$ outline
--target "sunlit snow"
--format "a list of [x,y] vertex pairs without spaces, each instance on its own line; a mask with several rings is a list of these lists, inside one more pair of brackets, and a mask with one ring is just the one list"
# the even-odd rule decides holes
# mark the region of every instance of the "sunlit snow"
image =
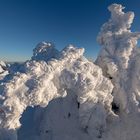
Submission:
[[97,40],[102,47],[102,48],[94,64],[84,56],[84,48],[77,48],[72,45],[67,46],[59,52],[51,42],[42,42],[37,45],[33,51],[33,55],[31,59],[21,64],[16,64],[6,65],[4,62],[0,61],[0,140],[100,140],[140,140],[140,135],[139,131],[140,127],[140,75],[140,51],[137,46],[137,41],[140,37],[140,33],[136,32],[131,32],[130,28],[134,18],[134,12],[123,13],[124,6],[113,4],[108,8],[111,13],[111,18],[102,26],[97,38]]

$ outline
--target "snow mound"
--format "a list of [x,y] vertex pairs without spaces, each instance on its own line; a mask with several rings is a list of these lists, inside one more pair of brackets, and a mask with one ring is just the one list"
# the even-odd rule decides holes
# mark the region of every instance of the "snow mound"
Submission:
[[[94,138],[102,137],[102,133],[106,128],[107,119],[115,117],[115,115],[111,109],[111,105],[113,98],[111,94],[113,86],[109,79],[105,78],[102,73],[102,70],[83,56],[84,50],[83,48],[75,48],[74,46],[70,45],[62,50],[61,52],[57,51],[52,44],[45,42],[38,44],[34,51],[32,59],[24,63],[24,72],[20,73],[20,72],[15,73],[9,81],[9,79],[2,84],[0,93],[1,97],[0,104],[0,139],[18,140],[17,130],[21,125],[19,121],[23,113],[29,105],[32,107],[37,106],[46,107],[50,101],[60,98],[67,98],[68,102],[72,102],[71,103],[74,109],[76,104],[76,109],[74,113],[74,117],[78,117],[77,121],[78,123],[75,129],[74,123],[72,127],[70,121],[65,136],[64,134],[60,135],[59,130],[62,127],[59,125],[54,125],[51,131],[56,132],[55,134],[56,140],[59,136],[60,139],[80,139],[80,134],[83,135],[83,131],[88,134],[85,139],[91,136]],[[69,135],[68,130],[69,132],[72,128],[79,133],[79,136],[74,137],[73,134]],[[53,136],[50,133],[49,136],[44,137],[44,140],[49,138]],[[43,133],[39,138],[38,139],[42,138]],[[43,130],[44,125],[40,130]],[[66,104],[66,111],[68,108]],[[58,114],[52,114],[55,116]],[[64,121],[61,121],[63,125]],[[70,116],[70,114],[67,115]],[[60,128],[57,127],[60,126]]]
[[[117,4],[113,4],[108,8],[111,13],[111,17],[108,22],[105,23],[102,27],[97,39],[99,43],[102,47],[102,49],[96,61],[96,64],[100,66],[102,68],[103,72],[106,77],[110,78],[114,86],[113,92],[112,93],[114,98],[113,101],[114,108],[118,110],[116,113],[120,118],[120,122],[116,126],[112,124],[111,126],[110,124],[110,131],[109,135],[107,139],[110,140],[114,139],[113,136],[114,135],[116,139],[121,139],[121,140],[125,139],[130,140],[134,139],[136,140],[140,139],[140,136],[138,130],[139,130],[139,126],[138,122],[140,121],[139,114],[140,116],[140,82],[139,78],[140,72],[140,66],[139,62],[140,58],[140,50],[137,46],[137,41],[140,37],[140,33],[138,32],[131,32],[130,28],[134,18],[134,13],[132,12],[128,12],[126,13],[122,11],[125,8],[121,5]],[[114,131],[117,131],[119,130],[121,131],[117,133]]]

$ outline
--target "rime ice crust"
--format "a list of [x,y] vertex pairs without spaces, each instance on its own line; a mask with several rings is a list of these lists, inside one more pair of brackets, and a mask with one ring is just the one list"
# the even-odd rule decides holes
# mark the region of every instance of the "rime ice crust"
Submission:
[[[7,132],[3,132],[3,134],[1,134],[1,138],[8,136],[10,130],[14,131],[10,136],[10,140],[17,140],[16,130],[21,126],[19,120],[21,117],[24,110],[29,106],[38,106],[46,107],[50,101],[60,97],[63,98],[70,94],[74,94],[75,98],[80,105],[77,111],[79,118],[80,127],[87,130],[90,134],[94,133],[95,137],[99,135],[99,131],[92,127],[92,123],[96,123],[97,127],[100,128],[105,129],[106,125],[106,119],[113,113],[111,109],[111,103],[113,99],[111,94],[113,87],[110,81],[102,75],[102,70],[97,66],[91,62],[88,61],[83,55],[85,49],[78,49],[71,45],[59,52],[49,43],[43,43],[45,42],[39,44],[34,50],[34,55],[31,60],[26,62],[24,66],[25,73],[16,73],[11,80],[6,81],[3,85],[3,89],[0,94],[4,97],[1,100],[1,109],[4,116],[1,119],[1,130],[7,130]],[[100,112],[94,114],[99,107]],[[68,93],[68,89],[72,91],[72,93]],[[98,115],[102,116],[99,120]],[[90,129],[87,129],[88,125]]]
[[[108,22],[105,23],[102,27],[97,39],[99,43],[102,47],[102,49],[96,61],[96,64],[100,66],[102,68],[104,75],[105,76],[110,78],[114,86],[113,93],[114,101],[113,101],[119,108],[118,116],[120,117],[120,123],[115,124],[111,124],[108,126],[109,130],[108,134],[106,133],[107,134],[105,139],[112,140],[114,135],[116,140],[117,139],[123,140],[124,139],[130,140],[135,139],[140,139],[140,136],[138,131],[139,125],[140,124],[136,123],[140,121],[139,115],[140,99],[140,90],[139,86],[140,86],[139,76],[140,72],[139,64],[140,52],[138,47],[137,49],[137,41],[140,37],[140,33],[136,32],[131,32],[130,28],[134,18],[134,13],[132,12],[128,12],[126,13],[122,11],[125,8],[120,5],[116,4],[113,4],[108,8],[111,13],[111,17]],[[117,131],[120,130],[119,132]]]
[[53,58],[57,58],[59,53],[59,51],[55,49],[54,45],[50,42],[44,42],[46,41],[39,43],[33,51],[33,55],[32,59],[37,61],[42,60],[47,61]]
[[117,4],[113,4],[108,8],[111,13],[111,17],[108,22],[103,25],[97,39],[99,43],[103,47],[96,61],[96,65],[97,64],[103,69],[104,75],[108,76],[113,78],[112,81],[115,86],[113,93],[115,97],[116,102],[121,105],[121,109],[129,110],[127,105],[129,101],[128,101],[126,83],[129,83],[130,78],[130,74],[129,69],[133,69],[130,66],[136,53],[136,49],[137,41],[140,37],[140,33],[135,32],[131,32],[130,28],[133,21],[134,16],[134,12],[129,12],[125,13],[121,10],[125,8],[121,6]]
[[[117,4],[113,4],[108,8],[111,13],[111,17],[108,22],[103,25],[97,39],[102,48],[102,49],[96,61],[96,65],[83,56],[84,50],[83,48],[79,49],[71,45],[65,48],[61,51],[56,50],[53,44],[48,42],[40,42],[33,51],[33,57],[22,65],[20,72],[17,71],[10,73],[11,77],[0,83],[0,139],[5,140],[26,140],[24,139],[33,140],[100,140],[139,140],[140,138],[139,130],[140,114],[140,49],[136,47],[137,41],[140,37],[140,33],[135,32],[131,32],[130,28],[134,17],[134,12],[123,12],[124,7]],[[28,106],[40,106],[45,108],[43,109],[36,109],[35,113],[33,117],[36,128],[31,128],[31,135],[29,139],[29,135],[20,137],[17,135],[17,131],[21,126],[20,119]],[[23,130],[26,131],[30,131],[30,130]]]

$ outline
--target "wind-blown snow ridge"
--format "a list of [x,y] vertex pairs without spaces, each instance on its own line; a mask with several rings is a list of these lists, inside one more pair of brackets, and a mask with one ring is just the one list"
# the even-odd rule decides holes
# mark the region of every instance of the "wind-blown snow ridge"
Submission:
[[[79,113],[81,128],[85,129],[88,125],[92,124],[92,117],[96,118],[100,117],[94,114],[94,108],[101,108],[100,116],[102,116],[102,120],[96,122],[98,127],[102,127],[103,130],[106,125],[106,119],[113,113],[111,110],[111,103],[113,98],[111,94],[113,86],[109,80],[102,75],[102,70],[97,66],[87,60],[83,55],[85,49],[80,49],[76,48],[71,45],[59,52],[49,43],[43,42],[34,50],[34,55],[31,60],[24,64],[25,73],[16,73],[11,80],[3,84],[3,91],[0,93],[3,97],[1,101],[1,115],[2,113],[0,128],[1,126],[1,138],[6,139],[7,137],[11,140],[16,140],[17,138],[16,129],[20,128],[20,124],[19,120],[24,110],[29,106],[35,106],[39,105],[45,108],[51,100],[59,97],[63,97],[67,96],[67,90],[70,89],[77,96],[77,100],[80,104]],[[95,134],[98,135],[98,131],[93,129],[92,132],[97,131]],[[56,54],[58,58],[55,59]],[[13,134],[8,135],[12,132]]]

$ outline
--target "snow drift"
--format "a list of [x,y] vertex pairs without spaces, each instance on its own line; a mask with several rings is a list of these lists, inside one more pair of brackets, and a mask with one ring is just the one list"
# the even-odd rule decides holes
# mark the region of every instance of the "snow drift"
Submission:
[[[139,115],[140,107],[140,84],[139,80],[140,70],[139,64],[140,54],[139,48],[137,46],[137,41],[140,37],[140,33],[133,33],[130,29],[134,16],[133,12],[124,13],[122,5],[113,4],[108,8],[111,13],[111,17],[108,22],[103,25],[97,39],[100,45],[103,46],[95,63],[91,62],[83,56],[84,50],[83,48],[77,48],[71,45],[65,48],[59,52],[51,42],[40,42],[33,51],[33,55],[30,60],[19,66],[17,71],[15,67],[10,67],[9,74],[0,83],[0,139],[5,140],[67,140],[96,140],[100,139],[105,140],[133,140],[140,140],[139,128],[140,114]],[[24,124],[21,125],[22,119],[28,116],[32,121],[32,125],[23,126]],[[28,112],[28,107],[34,107],[34,113]]]

